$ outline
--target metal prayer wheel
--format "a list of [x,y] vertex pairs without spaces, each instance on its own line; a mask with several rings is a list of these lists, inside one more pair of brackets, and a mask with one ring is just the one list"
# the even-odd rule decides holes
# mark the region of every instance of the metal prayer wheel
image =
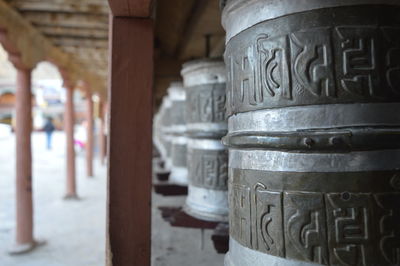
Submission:
[[153,141],[154,145],[161,156],[162,158],[164,151],[163,150],[165,149],[162,142],[162,121],[165,117],[164,114],[165,110],[165,106],[162,102],[158,111],[154,116],[153,123]]
[[165,131],[170,138],[170,157],[171,167],[170,182],[182,185],[187,185],[187,178],[188,172],[186,164],[187,150],[187,138],[185,135],[186,131],[185,116],[185,109],[186,93],[184,88],[182,82],[173,82],[168,89],[168,97],[170,101],[170,116],[169,125]]
[[400,134],[400,1],[382,0],[256,0],[252,1],[228,0],[223,10],[222,21],[227,33],[225,60],[228,69],[227,95],[228,133],[223,141],[229,149],[230,250],[225,258],[225,265],[233,266],[288,265],[400,265]]
[[226,148],[221,144],[221,138],[227,133],[227,125],[225,117],[225,89],[226,73],[225,66],[222,60],[218,59],[203,59],[189,62],[183,65],[182,74],[187,95],[186,106],[186,121],[188,140],[188,175],[189,181],[188,194],[184,210],[189,214],[199,219],[211,221],[228,221],[227,173],[227,164],[228,160]]
[[171,117],[171,101],[168,96],[164,96],[160,109],[160,129],[158,133],[158,137],[161,157],[164,162],[164,170],[171,170],[172,164],[171,154],[172,148],[172,137],[167,130],[170,125]]

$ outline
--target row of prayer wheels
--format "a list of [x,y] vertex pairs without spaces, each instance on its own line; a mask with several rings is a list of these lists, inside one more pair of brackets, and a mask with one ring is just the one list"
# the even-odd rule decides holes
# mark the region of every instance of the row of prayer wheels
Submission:
[[157,145],[176,182],[187,182],[189,187],[185,210],[189,214],[205,220],[225,221],[229,218],[229,251],[225,257],[225,266],[298,265],[306,266],[319,265],[400,265],[400,0],[227,0],[221,1],[222,23],[226,31],[225,65],[219,60],[208,59],[190,62],[182,67],[183,84],[173,83],[157,115],[155,133]]
[[190,215],[202,220],[220,222],[228,222],[227,170],[228,160],[227,150],[220,140],[227,132],[227,123],[225,117],[225,106],[226,72],[224,62],[220,59],[204,59],[190,62],[183,65],[182,73],[183,83],[173,82],[168,89],[168,95],[164,98],[159,111],[155,116],[154,125],[154,141],[157,148],[160,152],[166,168],[171,172],[169,180],[173,183],[188,186],[188,194],[184,210]]

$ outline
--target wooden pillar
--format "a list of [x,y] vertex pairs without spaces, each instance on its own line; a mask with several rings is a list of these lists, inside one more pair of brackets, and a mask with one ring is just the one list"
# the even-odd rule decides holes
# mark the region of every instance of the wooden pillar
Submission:
[[87,97],[86,101],[87,105],[87,129],[86,150],[86,167],[87,175],[88,177],[92,177],[94,176],[93,171],[93,151],[94,147],[93,146],[94,143],[93,138],[94,140],[93,132],[94,128],[93,113],[93,105],[92,94],[89,90],[87,93]]
[[151,169],[152,147],[152,90],[153,68],[153,25],[152,20],[123,17],[112,17],[110,27],[111,31],[110,84],[110,120],[108,164],[108,176],[109,180],[108,195],[108,265],[118,266],[123,265],[150,265],[151,234]]
[[16,100],[16,126],[15,130],[16,138],[16,234],[15,245],[10,251],[11,254],[17,254],[27,252],[35,247],[35,242],[33,236],[33,211],[32,188],[32,166],[31,143],[32,119],[31,73],[31,69],[23,69],[17,69]]
[[100,116],[99,114],[100,119],[100,123],[99,134],[98,133],[99,139],[99,153],[100,161],[102,165],[105,165],[106,151],[106,144],[107,142],[105,133],[106,119],[106,103],[102,102],[100,102]]
[[76,171],[75,160],[74,137],[74,126],[75,122],[74,105],[73,99],[74,89],[71,87],[66,87],[66,98],[64,120],[64,128],[66,136],[66,192],[65,199],[72,199],[77,198],[76,185]]

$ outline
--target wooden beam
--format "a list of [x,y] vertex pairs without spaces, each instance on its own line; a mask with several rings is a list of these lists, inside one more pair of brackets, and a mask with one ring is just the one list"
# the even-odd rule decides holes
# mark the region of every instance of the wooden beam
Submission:
[[57,0],[14,0],[9,4],[20,11],[52,12],[74,13],[95,14],[101,14],[108,15],[110,11],[107,2],[100,0],[90,1],[92,0],[79,1]]
[[147,18],[151,16],[153,0],[108,0],[113,16],[120,17],[136,17]]
[[67,27],[48,25],[37,25],[37,27],[41,32],[47,36],[73,37],[82,38],[108,39],[108,30],[107,28],[103,29],[99,29],[79,27]]
[[103,48],[103,49],[108,47],[108,40],[106,39],[85,39],[70,37],[49,36],[48,36],[55,45],[60,46],[66,46],[81,47],[92,48],[94,49],[99,48]]
[[72,27],[80,27],[98,29],[108,29],[108,15],[79,14],[69,13],[51,13],[29,12],[21,12],[22,16],[36,26],[49,26]]
[[107,265],[112,266],[135,265],[150,266],[151,234],[151,192],[152,128],[152,91],[153,69],[153,22],[149,19],[124,18],[114,17],[112,21],[110,72],[110,102],[108,184],[108,225]]

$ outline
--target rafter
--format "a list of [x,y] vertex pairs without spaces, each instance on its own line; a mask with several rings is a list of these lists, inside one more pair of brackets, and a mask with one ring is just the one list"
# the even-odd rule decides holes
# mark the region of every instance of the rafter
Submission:
[[108,29],[108,15],[81,14],[65,13],[52,13],[30,12],[21,12],[24,18],[26,19],[36,26],[43,26],[47,25],[51,26],[70,27],[79,27],[99,29]]
[[67,0],[13,0],[9,2],[11,6],[21,11],[51,12],[77,13],[92,14],[98,14],[109,15],[109,8],[107,2],[102,0],[88,0],[80,1],[78,4]]

